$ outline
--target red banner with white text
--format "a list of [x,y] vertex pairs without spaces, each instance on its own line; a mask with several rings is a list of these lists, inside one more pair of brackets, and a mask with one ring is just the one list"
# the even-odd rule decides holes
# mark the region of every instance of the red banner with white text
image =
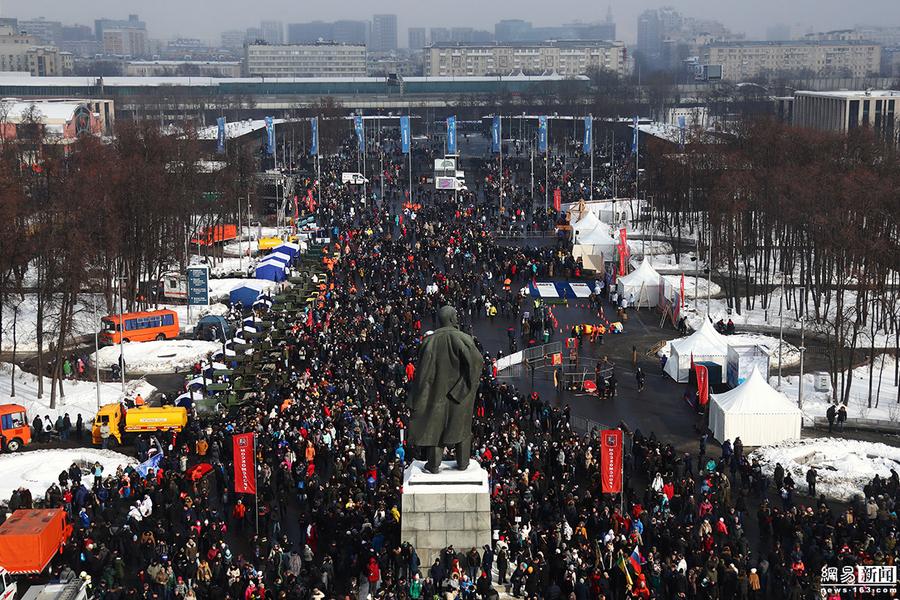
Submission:
[[698,400],[700,406],[704,406],[708,403],[709,397],[709,388],[708,371],[706,366],[698,364],[694,364],[694,368],[695,372],[698,391]]
[[245,433],[233,435],[234,475],[234,492],[239,493],[256,494],[255,451],[255,433]]
[[602,493],[620,493],[622,489],[623,445],[623,434],[621,430],[601,430],[601,459]]

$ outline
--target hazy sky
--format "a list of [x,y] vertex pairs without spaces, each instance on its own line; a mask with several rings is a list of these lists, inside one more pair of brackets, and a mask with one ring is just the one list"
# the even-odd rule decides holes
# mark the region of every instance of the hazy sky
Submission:
[[166,39],[178,36],[215,40],[221,30],[242,29],[255,24],[261,19],[276,19],[286,23],[315,20],[355,19],[368,20],[374,12],[397,13],[399,21],[399,39],[401,47],[406,45],[406,28],[410,26],[465,26],[493,30],[493,23],[502,18],[520,18],[532,21],[536,25],[555,25],[576,20],[591,21],[602,20],[610,3],[619,29],[618,37],[630,43],[636,38],[636,16],[646,8],[670,5],[691,16],[712,18],[721,21],[733,30],[746,32],[750,38],[762,38],[768,25],[782,23],[791,25],[793,33],[848,27],[857,24],[900,25],[900,0],[724,0],[488,0],[456,0],[441,2],[425,0],[352,0],[322,1],[252,0],[0,0],[0,15],[24,18],[41,16],[70,23],[92,24],[95,17],[125,18],[129,12],[136,12],[147,22],[150,36]]

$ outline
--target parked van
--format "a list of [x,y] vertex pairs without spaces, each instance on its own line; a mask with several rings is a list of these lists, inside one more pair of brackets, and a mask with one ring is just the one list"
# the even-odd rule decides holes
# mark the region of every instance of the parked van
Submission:
[[146,406],[126,409],[119,403],[113,403],[102,406],[96,416],[92,426],[92,441],[96,446],[102,443],[100,428],[103,423],[108,423],[110,428],[110,434],[119,444],[123,444],[129,435],[145,432],[155,432],[172,430],[179,432],[187,425],[187,410],[182,407],[167,406],[159,407]]
[[20,450],[22,446],[28,446],[31,442],[31,431],[27,417],[26,410],[23,406],[16,404],[4,404],[0,406],[0,434],[2,434],[2,449],[12,452]]
[[[103,317],[99,341],[103,344],[112,344],[119,343],[121,337],[123,342],[173,339],[179,335],[179,323],[177,313],[171,310],[160,310],[156,311],[125,313],[121,316],[116,314]],[[124,331],[120,330],[120,322],[124,322]]]

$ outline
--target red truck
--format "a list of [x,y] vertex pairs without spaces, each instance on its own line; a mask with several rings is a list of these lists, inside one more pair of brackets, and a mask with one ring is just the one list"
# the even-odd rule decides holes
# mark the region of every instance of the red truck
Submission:
[[236,225],[232,224],[225,224],[202,228],[191,240],[191,244],[203,246],[211,246],[217,243],[224,242],[237,239],[238,235]]
[[74,530],[63,509],[21,509],[15,511],[0,527],[0,566],[12,575],[42,573],[47,567],[52,559],[65,545]]

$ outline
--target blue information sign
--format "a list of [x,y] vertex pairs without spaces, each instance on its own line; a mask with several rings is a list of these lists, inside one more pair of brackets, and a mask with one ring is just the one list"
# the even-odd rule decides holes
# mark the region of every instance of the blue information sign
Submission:
[[194,306],[209,306],[209,288],[208,284],[209,278],[209,270],[207,266],[203,265],[187,267],[187,300],[189,305]]

